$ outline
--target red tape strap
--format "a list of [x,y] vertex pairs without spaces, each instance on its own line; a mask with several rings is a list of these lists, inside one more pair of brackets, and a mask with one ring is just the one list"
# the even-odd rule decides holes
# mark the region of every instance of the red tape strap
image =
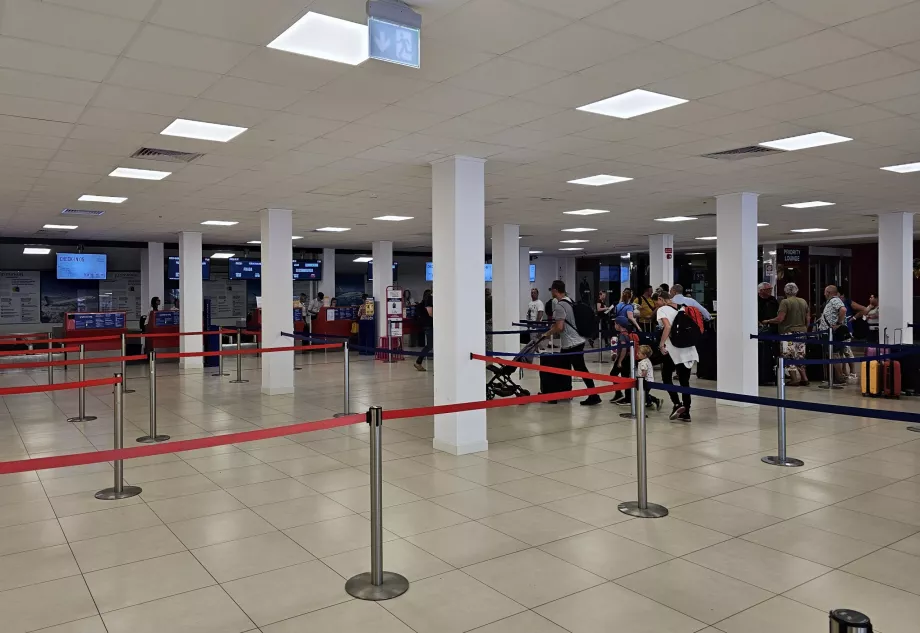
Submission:
[[67,390],[83,387],[92,387],[116,384],[124,381],[120,378],[111,377],[113,378],[106,378],[89,380],[78,382],[69,382],[56,384],[36,385],[0,388],[0,396],[16,395]]
[[39,342],[44,343],[52,343],[71,344],[84,342],[107,341],[111,341],[120,340],[121,336],[119,335],[102,335],[104,336],[84,337],[63,338],[51,339],[39,339]]
[[201,336],[211,336],[226,333],[225,331],[208,331],[206,332],[179,332],[145,333],[134,333],[126,334],[126,338],[132,339],[147,338],[157,338],[174,337],[200,335]]
[[325,344],[323,345],[288,347],[266,348],[252,348],[237,350],[214,351],[204,352],[172,352],[157,354],[158,359],[169,358],[209,357],[220,356],[232,356],[250,354],[258,354],[285,351],[305,351],[323,349],[341,348],[342,344]]
[[635,387],[637,382],[633,379],[617,377],[608,375],[577,371],[538,365],[531,363],[525,363],[474,354],[470,354],[470,358],[497,364],[511,366],[541,372],[551,373],[607,382],[618,385],[618,389],[631,389]]
[[49,350],[48,348],[27,350],[0,351],[0,357],[28,355],[35,355],[40,354],[47,355],[50,351],[55,354],[74,352],[79,352],[79,347],[64,347],[60,348],[52,348]]
[[135,361],[148,359],[145,355],[135,355],[131,356],[126,356],[99,358],[76,359],[52,361],[46,361],[23,363],[0,364],[0,370],[15,369],[25,369],[49,367],[78,365],[85,364],[98,364],[111,363],[125,361]]

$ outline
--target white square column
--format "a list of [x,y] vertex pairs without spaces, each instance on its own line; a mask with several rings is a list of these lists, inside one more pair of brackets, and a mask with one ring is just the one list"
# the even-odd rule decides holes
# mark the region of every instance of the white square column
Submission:
[[[492,233],[492,329],[498,331],[507,331],[511,329],[511,324],[520,318],[520,254],[519,244],[520,226],[511,224],[493,225]],[[493,337],[493,350],[499,352],[515,352],[520,349],[519,335],[497,335]]]
[[[565,283],[567,292],[575,301],[579,298],[576,286],[577,280],[577,262],[575,258],[569,257],[558,259],[558,276],[555,278]],[[548,291],[549,286],[545,289],[541,287],[541,294]],[[544,303],[549,300],[546,298]]]
[[909,212],[900,212],[879,215],[879,295],[879,334],[882,338],[886,329],[893,340],[896,329],[903,329],[903,342],[907,344],[913,343],[914,328],[907,328],[906,324],[915,321],[912,313],[913,281],[912,274],[913,264],[914,214]]
[[[758,354],[757,341],[749,337],[758,331],[757,309],[758,259],[757,235],[758,193],[737,193],[717,196],[717,288],[720,292],[717,334],[717,388],[721,391],[757,396],[758,392]],[[736,406],[753,406],[737,402],[720,401],[720,403]]]
[[674,284],[673,234],[655,234],[649,236],[649,259],[650,263],[649,274],[649,284],[656,288],[664,282],[670,286]]
[[[261,271],[262,313],[262,349],[293,346],[293,339],[281,336],[281,332],[293,333],[292,211],[285,209],[264,209],[260,212],[262,265]],[[294,392],[293,351],[266,353],[262,355],[262,393],[270,395],[289,394]]]
[[517,322],[525,318],[530,301],[530,290],[532,286],[530,279],[530,248],[525,246],[519,246],[519,305],[518,314],[515,320]]
[[[203,306],[203,289],[201,269],[202,253],[202,234],[198,232],[181,232],[179,236],[179,264],[180,332],[200,332],[202,328]],[[180,352],[203,352],[203,340],[201,336],[180,336]],[[180,358],[180,366],[186,368],[203,368],[203,357]]]
[[[485,362],[470,359],[470,353],[485,354],[484,246],[484,160],[465,156],[453,156],[432,163],[432,224],[434,276],[433,289],[434,345],[434,405],[442,405],[485,400]],[[488,449],[485,410],[435,415],[434,448],[457,455],[483,451]]]
[[326,304],[335,296],[335,288],[336,266],[335,259],[336,253],[335,249],[324,248],[322,257],[323,263],[323,277],[319,284],[318,292],[322,292],[325,298]]
[[142,292],[141,304],[142,316],[146,315],[149,309],[151,299],[158,296],[163,304],[165,304],[164,294],[165,290],[164,279],[164,243],[150,242],[147,248],[141,255],[141,280]]
[[386,310],[387,301],[386,292],[388,287],[393,286],[393,241],[376,241],[372,243],[373,271],[374,276],[372,290],[377,307],[376,318],[376,328],[378,338],[388,336],[388,328]]

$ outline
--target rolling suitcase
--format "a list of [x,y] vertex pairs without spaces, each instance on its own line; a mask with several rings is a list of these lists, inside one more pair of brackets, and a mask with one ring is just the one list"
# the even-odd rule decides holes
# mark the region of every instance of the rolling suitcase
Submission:
[[[805,366],[806,371],[806,375],[809,381],[820,382],[826,380],[826,371],[829,365],[820,365],[810,364]],[[809,360],[818,359],[823,359],[826,352],[826,346],[810,341],[806,345],[805,358]]]
[[699,358],[697,366],[697,378],[705,380],[717,380],[717,339],[716,332],[711,328],[706,328],[697,347]]
[[[572,390],[572,377],[555,373],[543,372],[539,372],[540,386],[540,393],[544,394],[564,392]],[[540,365],[547,367],[570,369],[570,357],[564,356],[545,355],[540,355]]]
[[895,360],[887,360],[882,362],[880,372],[882,377],[883,393],[884,397],[889,398],[899,398],[901,394],[902,378],[900,362]]
[[880,371],[881,369],[879,361],[871,360],[862,363],[862,369],[860,379],[861,392],[864,396],[877,397],[881,396],[883,391],[883,379]]

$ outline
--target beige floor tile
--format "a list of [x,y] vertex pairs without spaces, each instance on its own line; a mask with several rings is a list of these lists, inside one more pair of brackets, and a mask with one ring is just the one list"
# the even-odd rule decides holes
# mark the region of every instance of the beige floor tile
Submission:
[[250,450],[247,451],[251,456],[265,463],[269,463],[315,456],[320,453],[307,447],[294,443],[293,444]]
[[468,521],[466,517],[426,500],[390,507],[383,514],[383,527],[401,537],[405,537],[450,526]]
[[915,466],[907,464],[885,461],[875,458],[871,455],[848,459],[834,464],[840,468],[861,472],[880,475],[896,479],[902,479],[914,476],[920,472],[920,465]]
[[437,472],[414,477],[404,478],[394,481],[393,485],[404,489],[422,498],[429,498],[481,488],[478,484],[445,472]]
[[783,519],[788,519],[824,507],[825,504],[756,487],[752,487],[711,498],[713,501],[745,508]]
[[771,597],[771,593],[703,567],[680,559],[676,559],[617,580],[618,584],[659,602],[698,620],[711,624],[731,616]]
[[835,465],[831,465],[809,470],[795,476],[855,489],[861,492],[866,492],[896,483],[897,480],[885,476],[851,470],[839,467]]
[[[635,457],[623,457],[614,460],[592,464],[596,468],[628,476],[632,479],[636,479],[638,470],[637,461]],[[656,462],[646,462],[648,476],[653,477],[673,473],[679,471],[680,469]]]
[[519,499],[488,488],[478,488],[436,497],[429,500],[471,519],[478,519],[527,507],[532,504]]
[[218,490],[147,503],[148,505],[164,523],[172,523],[240,509],[244,507],[238,500],[223,490]]
[[[454,571],[414,583],[410,591],[400,598],[383,604],[385,608],[418,633],[462,633],[524,611],[522,606],[460,571]],[[474,610],[469,607],[473,604],[477,605]]]
[[881,516],[920,528],[920,504],[905,500],[876,493],[868,493],[836,504],[837,507],[853,510],[874,516]]
[[[71,477],[53,479],[43,482],[44,487],[48,497],[56,497],[78,493],[95,492],[113,485],[113,474],[110,472],[99,472],[90,474]],[[125,477],[126,482],[129,479]]]
[[619,511],[618,507],[620,502],[612,498],[594,493],[588,493],[581,495],[566,498],[543,504],[543,507],[597,527],[603,527],[628,520],[632,517]]
[[672,516],[652,520],[635,519],[609,526],[605,530],[674,556],[682,556],[694,551],[708,547],[729,539],[728,535],[680,520]]
[[358,487],[369,485],[369,479],[368,474],[354,468],[343,468],[299,477],[298,480],[312,489],[322,493],[328,493]]
[[80,571],[68,546],[65,544],[11,554],[0,557],[0,591],[4,591],[30,585],[56,580],[70,576],[78,575]]
[[[370,512],[370,489],[369,484],[359,487],[327,493],[326,496],[355,512]],[[385,508],[421,500],[421,497],[385,481],[382,485],[382,506]]]
[[[26,502],[47,499],[41,482],[29,482],[28,483],[16,484],[0,487],[0,506],[5,506],[11,504],[21,504]],[[111,485],[111,477],[108,484]]]
[[526,455],[514,458],[503,460],[504,464],[513,468],[526,471],[536,475],[541,475],[562,470],[566,470],[579,466],[579,464],[571,461],[549,456],[545,454],[538,455]]
[[5,527],[25,524],[54,519],[55,515],[53,508],[46,497],[41,499],[19,503],[15,503],[2,506],[2,511],[0,511],[0,527]]
[[652,462],[659,463],[680,469],[695,469],[699,467],[714,463],[716,459],[682,450],[676,449],[666,449],[653,452],[648,454],[648,461]]
[[[304,525],[283,531],[287,535],[317,558],[328,557],[336,554],[370,546],[370,522],[360,515],[351,515],[335,519]],[[396,535],[384,530],[383,534],[384,542],[397,539]]]
[[94,494],[89,494],[85,492],[75,493],[75,494],[53,497],[49,499],[55,513],[59,518],[103,510],[109,510],[122,507],[143,504],[143,499],[137,496],[119,500],[100,500],[95,498]]
[[738,536],[779,522],[779,518],[765,514],[749,509],[708,499],[699,501],[674,508],[671,513],[674,517],[734,536]]
[[633,477],[604,470],[600,468],[589,466],[583,466],[575,468],[546,474],[546,478],[569,484],[587,490],[593,491],[622,485],[635,480]]
[[320,561],[313,561],[225,583],[223,587],[231,597],[256,624],[260,627],[351,600],[350,596],[344,591],[341,577]]
[[595,633],[608,630],[612,623],[628,623],[631,633],[692,633],[704,627],[702,623],[659,603],[612,583],[606,583],[537,608],[535,612],[573,633]]
[[206,473],[206,476],[215,483],[220,486],[225,488],[236,487],[246,485],[287,478],[288,475],[266,464],[261,464],[253,466],[218,470]]
[[286,529],[309,523],[318,522],[349,515],[353,511],[322,495],[314,495],[271,504],[259,506],[252,510],[278,529]]
[[[648,483],[648,497],[651,501],[670,508],[694,502],[704,498],[699,495],[652,483]],[[597,491],[599,494],[613,498],[619,501],[633,501],[638,499],[638,492],[636,483],[632,483]]]
[[671,559],[671,555],[603,530],[597,530],[544,545],[541,549],[557,557],[609,580],[624,576]]
[[498,461],[526,455],[533,453],[532,450],[507,442],[491,442],[487,451],[476,453],[474,455],[489,460]]
[[41,629],[41,633],[107,633],[102,619],[98,616],[82,619],[52,627]]
[[49,520],[29,524],[0,528],[0,556],[64,544],[66,540],[57,520]]
[[83,540],[163,524],[156,514],[145,505],[137,504],[108,510],[104,510],[60,518],[60,524],[69,541]]
[[480,522],[514,538],[533,546],[537,546],[592,530],[592,526],[563,515],[541,507],[532,507],[484,518]]
[[475,455],[463,455],[457,456],[438,451],[434,453],[415,456],[413,459],[418,462],[439,470],[454,470],[475,465],[482,463],[484,459]]
[[515,468],[493,461],[484,460],[484,462],[449,471],[452,474],[481,485],[486,485],[490,486],[520,479],[531,478],[532,474],[526,471]]
[[901,551],[886,548],[878,550],[843,567],[843,571],[916,594],[920,594],[920,557],[914,556]]
[[412,633],[414,632],[380,605],[372,602],[355,600],[349,602],[329,607],[271,625],[262,628],[263,633],[301,633],[308,631],[346,633],[365,633],[370,630],[376,633]]
[[96,607],[83,579],[78,576],[29,586],[0,593],[0,611],[3,615],[3,633],[25,633],[68,622],[91,617],[97,614]]
[[171,524],[169,527],[188,549],[193,549],[244,538],[274,531],[274,527],[249,509],[244,509],[235,511],[203,517]]
[[781,596],[777,596],[718,623],[718,630],[728,633],[774,633],[777,629],[777,623],[781,621],[781,630],[785,633],[813,633],[824,630],[828,625],[828,612],[815,609]]
[[725,461],[694,468],[692,472],[703,474],[747,485],[755,485],[770,481],[789,474],[780,469],[773,472],[729,461]]
[[799,477],[784,477],[758,485],[758,488],[813,501],[823,504],[832,504],[857,496],[862,493],[854,489]]
[[916,630],[916,623],[920,617],[920,600],[916,595],[841,571],[837,570],[794,589],[785,594],[788,598],[826,612],[846,604],[848,608],[870,615],[874,626],[880,631],[895,633],[908,633]]
[[493,489],[534,504],[541,504],[577,495],[583,494],[585,489],[541,476],[537,476],[524,479],[519,479],[492,486]]
[[874,494],[879,494],[909,501],[916,503],[920,501],[920,482],[902,481],[876,490]]
[[745,487],[745,485],[735,482],[694,472],[679,472],[652,478],[649,482],[707,497],[731,492]]
[[738,539],[734,539],[687,555],[684,559],[720,573],[774,593],[780,593],[829,572],[831,568],[750,542]]
[[125,469],[125,480],[135,485],[142,485],[151,482],[179,477],[193,476],[199,472],[185,462],[177,461]]
[[573,447],[560,449],[548,452],[547,455],[576,463],[582,465],[590,465],[602,462],[607,462],[619,458],[621,455],[589,446],[577,446]]
[[207,474],[229,469],[245,467],[257,465],[262,463],[257,459],[245,453],[227,453],[201,458],[190,459],[186,462],[199,472]]
[[566,631],[548,620],[532,611],[526,611],[521,613],[480,628],[476,629],[476,633],[566,633]]
[[[384,481],[392,482],[399,479],[434,473],[438,470],[410,458],[405,458],[388,461],[383,465],[383,477]],[[361,471],[369,472],[369,466],[363,465],[358,467]]]
[[199,633],[242,633],[253,629],[253,623],[220,587],[208,587],[112,612],[102,615],[109,633],[154,633],[188,631]]
[[103,613],[212,585],[216,582],[189,552],[182,552],[148,560],[123,565],[85,574],[84,576],[100,612]]
[[159,525],[151,527],[71,543],[71,549],[83,573],[95,571],[107,568],[185,551],[185,547],[166,526]]
[[210,546],[193,550],[192,553],[217,581],[222,583],[257,574],[313,560],[315,558],[287,536],[279,532],[265,534]]
[[248,507],[254,507],[315,495],[316,491],[293,479],[282,479],[225,489],[228,493]]
[[916,556],[920,556],[920,533],[915,534],[915,535],[889,545],[890,548],[899,551],[908,553]]
[[789,554],[835,568],[875,551],[880,546],[819,529],[805,524],[787,521],[744,535],[743,539]]
[[142,485],[143,491],[140,498],[147,503],[183,496],[218,490],[219,486],[205,476],[197,473],[189,476],[146,482]]
[[[393,571],[402,575],[412,582],[425,578],[445,573],[453,570],[452,566],[405,540],[396,540],[387,543],[384,549],[386,571]],[[323,562],[334,570],[345,579],[369,571],[370,561],[370,548],[366,547],[322,559]]]
[[455,567],[464,567],[526,549],[529,545],[476,522],[468,522],[408,537],[408,541]]
[[808,525],[823,530],[881,546],[888,545],[912,535],[920,531],[919,527],[884,518],[850,510],[837,506],[831,506],[794,518],[793,522]]

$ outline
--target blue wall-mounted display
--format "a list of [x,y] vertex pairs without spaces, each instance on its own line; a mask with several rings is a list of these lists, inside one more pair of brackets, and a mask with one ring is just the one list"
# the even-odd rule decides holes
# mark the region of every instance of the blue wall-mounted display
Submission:
[[229,278],[232,280],[249,280],[260,279],[261,275],[261,266],[262,262],[259,260],[230,258],[229,263]]
[[323,276],[323,267],[322,260],[292,260],[292,268],[293,280],[298,281],[321,281]]
[[103,254],[57,253],[57,279],[82,280],[105,280],[107,276],[107,256]]
[[[167,279],[172,280],[179,280],[179,256],[170,256],[167,261]],[[210,260],[207,258],[202,258],[202,280],[210,280]]]

